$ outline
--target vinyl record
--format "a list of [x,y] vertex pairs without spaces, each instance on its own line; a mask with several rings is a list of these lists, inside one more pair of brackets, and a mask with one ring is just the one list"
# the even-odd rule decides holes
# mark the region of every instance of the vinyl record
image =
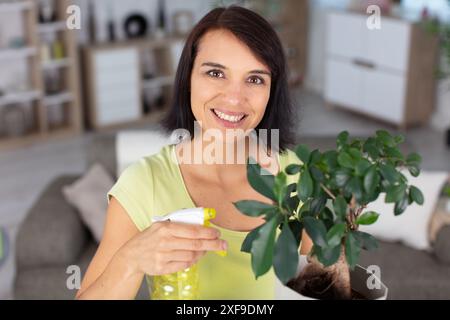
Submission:
[[147,34],[148,24],[147,18],[140,14],[136,13],[129,16],[125,19],[124,27],[124,31],[127,37],[130,38],[144,37]]

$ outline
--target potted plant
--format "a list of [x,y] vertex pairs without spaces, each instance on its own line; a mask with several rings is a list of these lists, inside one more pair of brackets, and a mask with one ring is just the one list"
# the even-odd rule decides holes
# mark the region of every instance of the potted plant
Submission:
[[[252,269],[256,278],[268,272],[272,266],[277,277],[283,284],[304,296],[320,299],[350,299],[357,296],[357,292],[352,292],[350,274],[355,272],[359,259],[361,249],[370,250],[377,248],[377,240],[369,234],[358,230],[359,225],[369,225],[375,223],[380,213],[365,210],[368,205],[384,193],[386,203],[395,203],[394,214],[399,216],[412,203],[423,204],[423,193],[416,187],[409,184],[401,169],[407,168],[412,176],[419,176],[421,157],[415,153],[404,156],[398,147],[404,140],[403,136],[393,136],[387,132],[379,130],[376,135],[365,140],[357,139],[349,140],[349,132],[343,132],[338,135],[336,149],[323,152],[316,150],[311,151],[306,145],[298,145],[294,150],[300,161],[289,165],[274,177],[251,158],[247,165],[247,177],[250,184],[256,191],[272,200],[272,205],[247,199],[233,203],[239,211],[251,217],[263,216],[266,222],[249,233],[240,250],[251,254]],[[299,255],[298,250],[303,229],[313,241],[313,247],[307,258],[308,263],[298,275]],[[299,175],[295,183],[288,183],[288,176]],[[355,287],[364,286],[366,282]],[[280,231],[277,237],[277,227]]]

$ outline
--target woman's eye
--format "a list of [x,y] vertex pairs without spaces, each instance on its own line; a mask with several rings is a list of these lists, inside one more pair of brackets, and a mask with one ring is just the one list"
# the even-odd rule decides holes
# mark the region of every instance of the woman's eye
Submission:
[[217,70],[210,70],[212,71],[208,71],[207,74],[212,77],[219,78],[223,78],[223,73],[221,71]]
[[259,77],[252,77],[249,79],[249,83],[250,82],[254,84],[261,85],[265,83],[263,79]]

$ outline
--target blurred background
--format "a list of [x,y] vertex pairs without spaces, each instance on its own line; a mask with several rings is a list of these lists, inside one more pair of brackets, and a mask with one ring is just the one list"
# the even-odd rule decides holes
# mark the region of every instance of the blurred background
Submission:
[[[422,187],[435,186],[425,190],[428,203],[399,228],[385,228],[378,236],[383,240],[380,250],[363,261],[382,265],[384,280],[390,289],[390,298],[450,298],[450,217],[447,194],[442,190],[450,170],[450,26],[450,3],[446,0],[357,0],[261,0],[239,1],[187,0],[0,0],[0,299],[72,299],[76,291],[67,284],[69,265],[79,266],[83,273],[94,252],[101,236],[106,205],[106,193],[126,165],[167,143],[167,137],[160,134],[159,123],[170,102],[174,76],[186,36],[197,21],[214,7],[237,4],[253,9],[265,17],[280,35],[289,64],[289,83],[298,113],[297,141],[322,149],[334,147],[337,133],[346,129],[354,137],[367,137],[379,129],[405,134],[404,152],[416,151],[423,156],[423,168],[431,174]],[[418,244],[415,239],[420,231],[426,242]],[[367,12],[368,6],[378,5],[377,10]]]

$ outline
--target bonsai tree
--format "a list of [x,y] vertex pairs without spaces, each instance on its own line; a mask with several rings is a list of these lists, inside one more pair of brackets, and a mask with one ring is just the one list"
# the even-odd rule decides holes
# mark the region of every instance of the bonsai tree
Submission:
[[[400,215],[411,203],[424,204],[423,193],[416,187],[409,184],[401,169],[405,168],[414,176],[419,176],[421,157],[414,152],[406,157],[399,151],[398,145],[405,141],[403,136],[392,136],[388,132],[379,130],[376,135],[365,140],[357,139],[350,141],[348,132],[343,132],[338,135],[336,149],[324,152],[317,150],[312,151],[305,145],[298,145],[294,150],[300,161],[289,165],[275,177],[250,158],[247,165],[247,177],[250,184],[256,191],[272,200],[273,205],[251,200],[238,201],[234,204],[241,213],[254,217],[263,216],[266,222],[249,233],[240,250],[251,254],[252,269],[256,278],[266,273],[273,265],[275,274],[282,282],[298,292],[311,297],[324,298],[351,299],[352,295],[350,284],[350,270],[358,263],[361,249],[370,250],[377,248],[377,240],[369,234],[358,230],[359,225],[369,225],[376,222],[380,213],[365,210],[368,204],[385,193],[385,203],[394,203],[394,215]],[[308,258],[309,263],[295,280],[299,258],[298,250],[303,229],[313,241],[313,246]],[[289,175],[299,175],[298,182],[289,184],[287,183]],[[281,230],[277,238],[277,227]]]

